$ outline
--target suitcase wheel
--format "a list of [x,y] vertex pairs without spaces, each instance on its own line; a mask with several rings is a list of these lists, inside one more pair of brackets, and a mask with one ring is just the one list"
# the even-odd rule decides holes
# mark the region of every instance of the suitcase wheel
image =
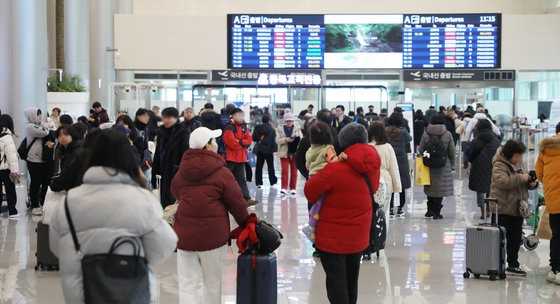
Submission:
[[35,271],[59,271],[59,266],[57,265],[44,265],[40,263],[38,263],[35,268]]
[[466,271],[463,275],[464,278],[466,279],[470,278],[470,272],[468,271]]
[[534,235],[530,235],[526,237],[525,238],[524,236],[522,241],[524,246],[527,250],[532,251],[536,249],[538,247],[539,241]]
[[501,280],[505,280],[507,277],[506,273],[503,273],[499,275],[499,277]]

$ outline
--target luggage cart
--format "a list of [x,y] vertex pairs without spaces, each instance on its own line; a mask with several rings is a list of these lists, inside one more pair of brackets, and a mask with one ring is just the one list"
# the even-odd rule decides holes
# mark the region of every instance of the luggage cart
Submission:
[[530,229],[531,233],[527,236],[523,231],[522,239],[522,243],[525,248],[530,251],[535,250],[538,246],[540,240],[536,237],[536,233],[540,219],[540,207],[544,205],[544,196],[536,192],[538,196],[537,203],[533,205],[535,205],[535,209],[532,217],[526,220],[526,225],[524,225],[523,229]]

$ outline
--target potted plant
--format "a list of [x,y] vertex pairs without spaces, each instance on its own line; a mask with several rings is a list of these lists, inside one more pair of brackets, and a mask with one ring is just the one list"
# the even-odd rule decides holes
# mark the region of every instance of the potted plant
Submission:
[[61,82],[57,77],[52,77],[48,78],[47,87],[47,109],[50,113],[54,107],[58,107],[64,112],[71,115],[75,118],[83,115],[88,116],[89,106],[89,95],[82,83],[81,76],[63,73]]

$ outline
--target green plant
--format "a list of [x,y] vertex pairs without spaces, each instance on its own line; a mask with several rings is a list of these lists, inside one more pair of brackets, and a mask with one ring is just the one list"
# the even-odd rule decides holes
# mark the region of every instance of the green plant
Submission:
[[85,88],[82,83],[81,77],[79,75],[75,75],[63,73],[61,82],[58,77],[49,77],[48,80],[49,85],[48,86],[48,92],[86,92]]

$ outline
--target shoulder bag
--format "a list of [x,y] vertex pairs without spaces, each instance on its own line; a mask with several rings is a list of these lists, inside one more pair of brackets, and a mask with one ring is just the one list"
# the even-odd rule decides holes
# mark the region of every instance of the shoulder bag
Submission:
[[[81,262],[82,275],[83,281],[84,300],[86,304],[117,303],[150,303],[149,267],[146,259],[140,255],[142,250],[142,243],[135,237],[119,237],[112,244],[108,253],[104,254],[95,254],[83,256],[80,247],[66,198],[65,203],[65,212],[71,234],[77,255]],[[135,255],[124,255],[116,254],[115,250],[125,244],[129,244],[133,249]]]

